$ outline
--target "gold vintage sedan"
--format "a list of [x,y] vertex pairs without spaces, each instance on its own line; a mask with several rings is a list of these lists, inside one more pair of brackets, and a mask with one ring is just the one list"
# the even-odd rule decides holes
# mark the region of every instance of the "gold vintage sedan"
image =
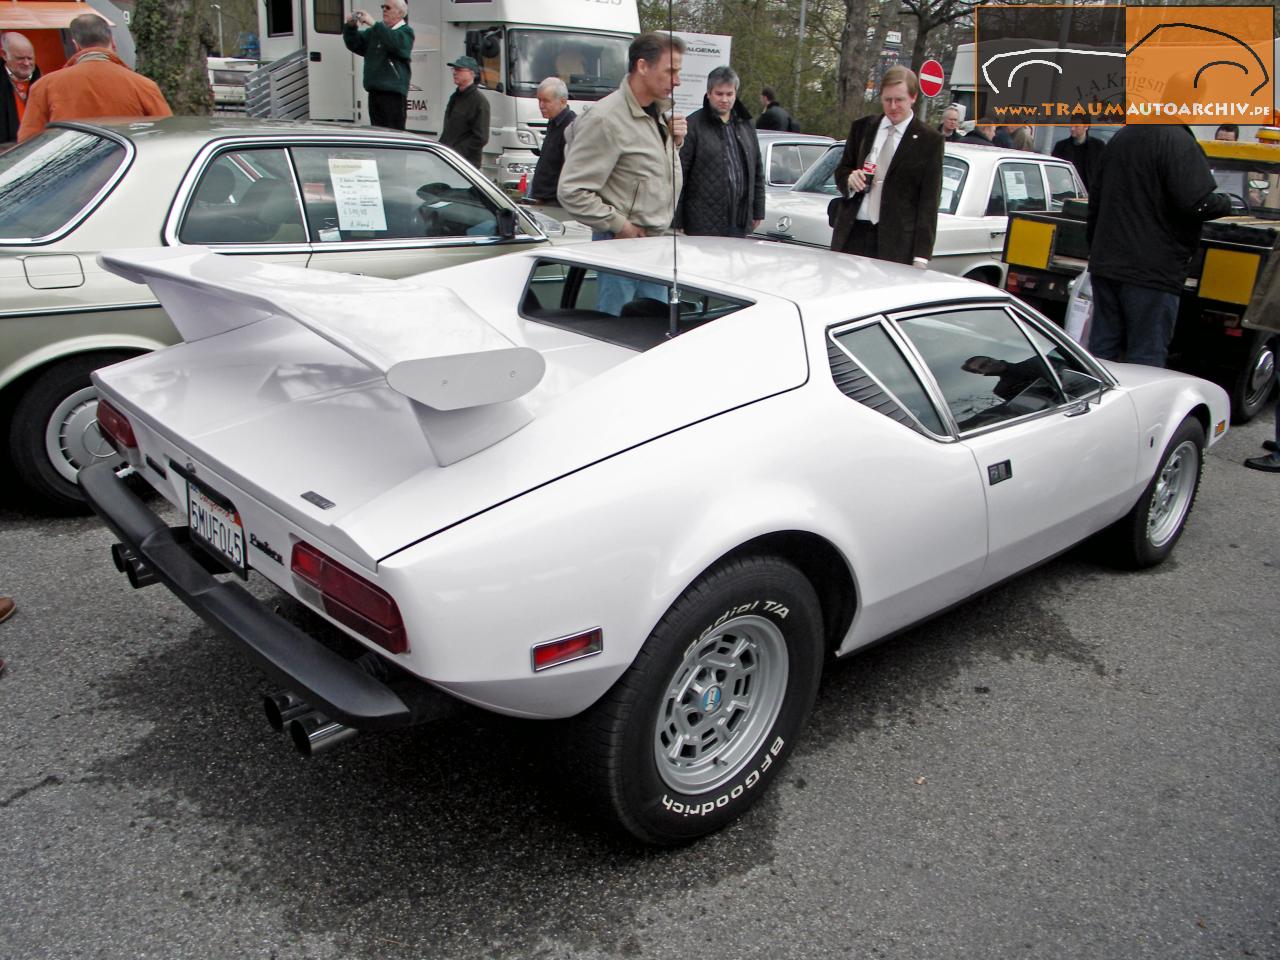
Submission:
[[14,478],[48,509],[75,510],[83,503],[75,476],[80,467],[115,454],[98,433],[90,371],[180,339],[149,291],[101,269],[95,258],[100,251],[153,246],[206,245],[219,252],[319,269],[396,278],[545,243],[559,225],[517,209],[505,195],[451,150],[412,133],[316,123],[179,117],[160,120],[63,123],[0,155],[0,419]]

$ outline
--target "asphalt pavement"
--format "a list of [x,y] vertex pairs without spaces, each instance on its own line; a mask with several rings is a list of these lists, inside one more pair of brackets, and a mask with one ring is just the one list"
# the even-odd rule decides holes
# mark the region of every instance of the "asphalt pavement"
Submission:
[[1280,958],[1280,478],[1240,467],[1274,428],[1269,416],[1232,431],[1209,455],[1196,511],[1171,561],[1150,572],[1118,574],[1081,549],[890,642],[829,668],[805,740],[763,802],[724,832],[677,851],[640,850],[587,822],[550,763],[555,727],[470,715],[411,732],[359,737],[315,760],[304,760],[263,721],[259,700],[269,685],[237,653],[160,587],[133,592],[109,562],[110,534],[94,519],[49,519],[15,508],[0,509],[0,593],[16,597],[19,611],[0,628],[0,653],[10,664],[0,683],[0,958],[317,958],[827,958]]

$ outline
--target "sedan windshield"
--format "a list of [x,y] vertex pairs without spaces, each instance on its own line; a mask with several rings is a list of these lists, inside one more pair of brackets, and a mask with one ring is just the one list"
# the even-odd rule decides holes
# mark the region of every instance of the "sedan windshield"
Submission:
[[536,30],[510,30],[507,35],[508,46],[510,94],[520,97],[535,97],[538,85],[546,78],[557,76],[566,83],[571,100],[595,101],[618,89],[626,72],[629,39],[580,33]]
[[[792,189],[796,192],[808,192],[834,197],[839,193],[834,181],[834,173],[844,150],[844,144],[835,144],[827,150],[826,154],[805,171]],[[968,166],[964,161],[952,156],[944,156],[942,188],[939,200],[939,213],[954,214],[958,206],[964,183],[968,173]]]
[[40,240],[58,233],[85,212],[124,162],[127,150],[120,143],[89,132],[52,128],[0,155],[0,239],[10,242]]

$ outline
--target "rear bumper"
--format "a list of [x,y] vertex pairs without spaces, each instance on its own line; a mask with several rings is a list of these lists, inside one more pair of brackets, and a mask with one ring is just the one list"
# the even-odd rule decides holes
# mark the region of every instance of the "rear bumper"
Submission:
[[397,690],[270,611],[238,583],[219,580],[206,568],[201,550],[189,542],[186,527],[169,527],[115,474],[110,463],[98,463],[80,471],[78,479],[87,501],[125,546],[133,552],[165,586],[205,621],[241,646],[260,669],[277,682],[300,695],[332,719],[358,729],[387,729],[413,725],[454,705],[453,699],[418,681],[408,681],[408,690]]

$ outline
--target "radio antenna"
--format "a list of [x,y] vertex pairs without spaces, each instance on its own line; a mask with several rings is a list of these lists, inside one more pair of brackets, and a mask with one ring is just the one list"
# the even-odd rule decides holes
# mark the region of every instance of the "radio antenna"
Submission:
[[[678,273],[678,236],[673,224],[672,229],[672,240],[673,278],[669,296],[669,323],[668,338],[673,338],[678,335],[679,308],[680,304]],[[672,166],[673,216],[678,207],[679,196],[676,192],[676,165],[678,161],[678,151],[675,144],[673,127],[675,114],[674,83],[672,89],[672,103],[669,124],[669,137],[671,144]],[[668,0],[668,28],[669,40],[674,39],[673,20],[673,0]],[[670,78],[674,79],[674,47],[670,47],[668,53]]]

